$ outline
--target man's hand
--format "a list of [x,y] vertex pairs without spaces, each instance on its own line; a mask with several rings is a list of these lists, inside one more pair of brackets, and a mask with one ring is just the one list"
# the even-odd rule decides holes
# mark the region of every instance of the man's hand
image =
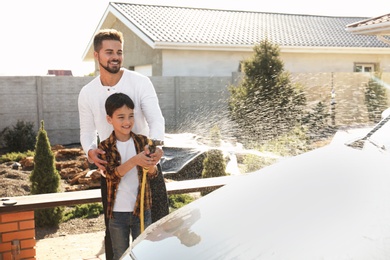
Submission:
[[93,162],[99,169],[104,170],[105,170],[105,166],[103,165],[107,164],[107,162],[99,158],[100,154],[101,155],[106,153],[102,150],[100,149],[92,149],[88,151],[88,160]]
[[145,154],[149,156],[152,164],[155,165],[157,165],[160,160],[161,159],[163,155],[163,151],[160,147],[156,147],[156,149],[154,153],[150,154],[150,152],[148,146],[145,146]]

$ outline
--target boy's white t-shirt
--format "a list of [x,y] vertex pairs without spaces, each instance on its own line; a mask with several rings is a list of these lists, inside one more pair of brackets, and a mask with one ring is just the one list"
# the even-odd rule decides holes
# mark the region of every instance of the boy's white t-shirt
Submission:
[[[120,182],[118,188],[113,209],[114,212],[133,212],[138,192],[139,183],[137,167],[134,167],[129,171],[122,177]],[[136,151],[133,139],[131,137],[128,141],[122,142],[118,140],[116,144],[118,150],[121,156],[121,163],[126,161],[130,158],[136,155]]]

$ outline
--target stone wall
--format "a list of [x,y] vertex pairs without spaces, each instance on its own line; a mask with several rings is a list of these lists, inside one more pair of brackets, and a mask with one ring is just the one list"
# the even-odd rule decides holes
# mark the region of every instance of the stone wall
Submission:
[[[79,122],[77,100],[80,89],[94,78],[92,77],[18,76],[20,77],[0,77],[0,132],[6,127],[11,127],[16,124],[18,120],[33,122],[37,131],[41,120],[44,120],[46,130],[52,145],[79,143]],[[232,77],[150,77],[156,89],[162,111],[166,121],[166,133],[181,133],[185,132],[200,133],[207,133],[216,123],[222,131],[228,131],[231,126],[228,117],[228,111],[227,102],[229,95],[227,86],[238,83],[240,75],[234,73]],[[363,124],[367,122],[367,112],[364,103],[364,89],[371,75],[367,73],[300,73],[291,75],[291,80],[302,85],[305,90],[309,107],[322,100],[326,106],[330,104],[332,88],[335,92],[336,125],[346,125],[359,123]],[[390,82],[390,73],[382,73],[382,81]]]

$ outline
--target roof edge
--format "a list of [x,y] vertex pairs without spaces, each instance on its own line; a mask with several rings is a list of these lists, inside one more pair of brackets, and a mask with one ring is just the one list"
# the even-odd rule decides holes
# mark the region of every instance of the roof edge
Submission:
[[381,35],[390,35],[390,22],[382,22],[384,23],[370,24],[372,25],[357,26],[355,25],[347,26],[346,30],[354,34],[376,35],[380,34]]
[[[154,42],[149,36],[145,34],[134,24],[125,17],[114,5],[116,3],[110,2],[103,15],[98,25],[95,30],[93,35],[94,35],[101,29],[104,22],[107,18],[110,13],[117,19],[124,24],[130,29],[140,38],[147,44],[152,48],[154,48]],[[82,60],[85,61],[90,61],[94,59],[92,59],[87,57],[93,47],[93,38],[92,36],[82,56]]]
[[[382,54],[390,54],[390,48],[378,48],[356,47],[326,47],[304,46],[285,46],[279,45],[280,51],[282,53],[337,53],[354,54],[358,53],[369,54],[375,53]],[[211,44],[197,44],[177,43],[173,43],[157,42],[154,47],[155,49],[174,50],[183,50],[222,51],[233,51],[252,52],[255,45],[233,45]]]
[[93,42],[94,36],[98,31],[101,27],[103,23],[107,17],[109,12],[109,6],[111,5],[108,5],[108,6],[104,12],[104,13],[97,27],[96,27],[94,32],[82,56],[82,60],[85,61],[90,61],[95,59],[88,58],[88,54],[90,51],[92,47],[93,50]]
[[116,17],[131,30],[147,44],[151,47],[154,48],[155,43],[151,36],[144,33],[135,23],[131,21],[120,11],[119,11],[118,7],[116,7],[117,2],[110,2],[109,8],[112,14]]

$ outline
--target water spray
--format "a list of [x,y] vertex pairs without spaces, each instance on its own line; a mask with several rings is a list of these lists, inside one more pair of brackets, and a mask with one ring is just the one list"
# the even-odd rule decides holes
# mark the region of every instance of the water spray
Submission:
[[[148,170],[147,168],[143,168],[143,173],[141,187],[140,215],[140,228],[141,234],[144,230],[144,203],[145,193],[146,179]],[[161,146],[164,145],[164,142],[160,140],[152,139],[148,139],[148,144],[149,152],[151,153],[146,156],[150,157],[150,155],[151,154],[155,153],[156,149],[157,146]]]
[[370,140],[368,139],[385,124],[390,120],[390,113],[385,117],[369,132],[362,138],[359,139],[351,143],[346,143],[346,145],[354,148],[361,149],[362,149],[366,140]]

